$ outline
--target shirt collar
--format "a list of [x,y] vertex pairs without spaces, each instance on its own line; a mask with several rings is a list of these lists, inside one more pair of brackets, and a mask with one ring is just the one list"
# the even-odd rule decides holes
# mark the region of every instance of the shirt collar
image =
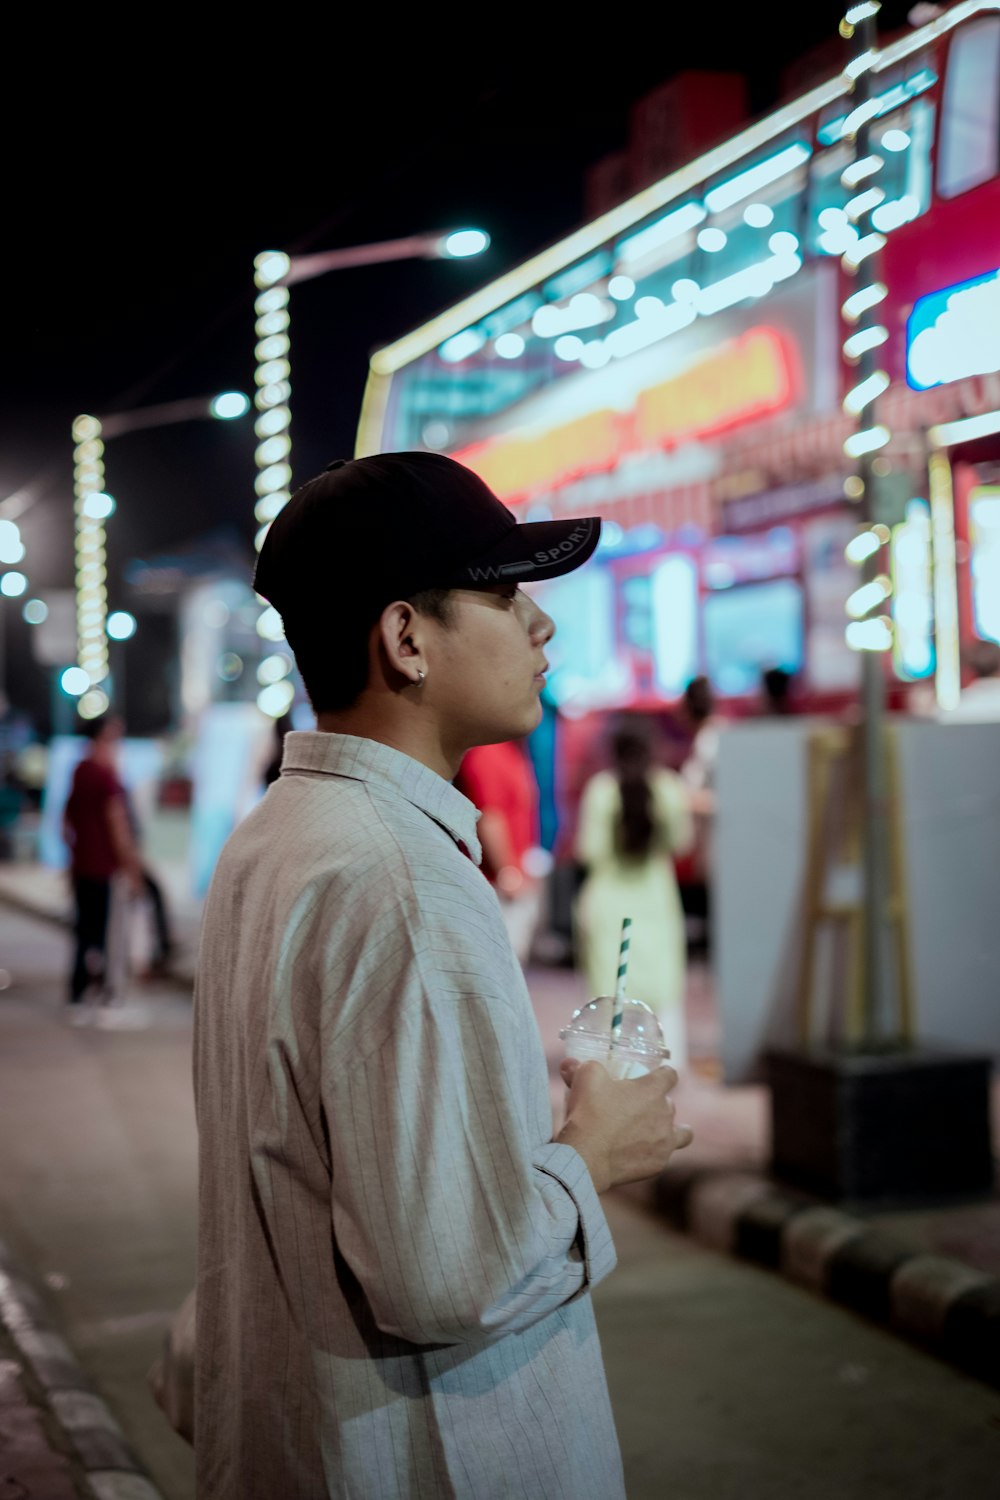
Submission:
[[281,772],[304,772],[354,779],[395,793],[418,808],[444,828],[479,866],[482,859],[482,850],[476,832],[479,810],[449,782],[428,767],[402,752],[380,742],[365,738],[319,731],[290,731],[285,735]]

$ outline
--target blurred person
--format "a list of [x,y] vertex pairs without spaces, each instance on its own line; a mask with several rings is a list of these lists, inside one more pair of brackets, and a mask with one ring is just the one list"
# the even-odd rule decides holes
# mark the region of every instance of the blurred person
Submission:
[[[125,728],[121,718],[109,713],[83,723],[82,732],[90,741],[89,751],[76,766],[63,816],[63,833],[71,855],[70,868],[75,908],[75,952],[69,987],[69,1004],[78,1006],[91,988],[96,986],[104,1002],[116,997],[121,986],[125,944],[124,919],[117,916],[130,895],[140,895],[144,887],[142,865],[130,823],[125,789],[117,770],[117,749]],[[109,933],[113,893],[119,898],[110,944]]]
[[583,791],[576,837],[576,856],[585,871],[574,910],[580,958],[591,997],[614,994],[623,918],[633,918],[627,994],[648,1003],[657,1014],[674,1067],[683,1066],[687,1054],[683,1003],[686,965],[685,923],[673,858],[689,851],[694,837],[687,790],[678,773],[654,765],[650,737],[645,730],[623,726],[612,735],[612,768],[590,777]]
[[711,895],[714,823],[716,808],[716,775],[720,735],[728,720],[719,712],[710,680],[705,676],[698,676],[688,683],[682,699],[684,717],[692,732],[690,749],[680,769],[680,775],[686,786],[693,823],[693,842],[684,863],[681,890],[685,912],[696,928],[691,946],[708,952],[711,947]]
[[720,732],[728,722],[725,715],[720,713],[710,681],[705,675],[691,680],[686,686],[682,701],[684,717],[691,731],[690,746],[681,767],[682,777],[689,789],[691,806],[697,812],[711,813],[714,809],[714,796]]
[[958,703],[952,709],[943,711],[940,716],[943,721],[988,722],[1000,720],[1000,644],[992,641],[980,640],[971,644],[964,653],[966,665],[973,677],[961,691]]
[[439,454],[399,453],[339,462],[298,490],[267,531],[253,586],[279,613],[317,718],[317,729],[287,734],[280,777],[226,842],[206,902],[195,994],[194,1083],[199,1135],[199,1252],[194,1429],[199,1495],[212,1500],[363,1494],[373,1500],[423,1493],[495,1500],[514,1494],[621,1500],[625,1489],[589,1292],[615,1263],[599,1192],[660,1171],[691,1131],[674,1123],[669,1067],[632,1081],[614,1081],[600,1064],[566,1065],[567,1121],[554,1141],[546,1060],[521,969],[511,948],[494,891],[481,874],[475,808],[451,783],[471,747],[525,737],[537,726],[552,622],[515,580],[561,576],[589,560],[600,534],[596,517],[521,525],[473,472]]
[[785,716],[792,714],[791,693],[793,682],[793,674],[780,666],[762,670],[760,681],[759,712],[764,717]]
[[167,973],[176,947],[172,933],[172,926],[167,903],[160,880],[143,851],[143,841],[140,823],[131,797],[125,788],[125,802],[130,831],[140,860],[142,876],[142,895],[148,903],[152,929],[153,949],[150,962],[149,977],[161,976]]
[[453,784],[480,810],[477,832],[483,856],[481,869],[497,892],[511,944],[522,966],[528,962],[540,914],[542,887],[530,864],[539,844],[539,797],[534,771],[524,745],[516,740],[469,748]]

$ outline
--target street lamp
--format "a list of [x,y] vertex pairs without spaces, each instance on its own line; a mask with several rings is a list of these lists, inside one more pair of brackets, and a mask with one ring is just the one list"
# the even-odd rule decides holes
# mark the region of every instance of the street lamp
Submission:
[[[484,252],[490,244],[490,236],[480,229],[466,228],[447,231],[436,231],[393,240],[293,257],[281,251],[263,251],[254,261],[256,334],[255,359],[256,448],[255,517],[259,524],[254,546],[259,553],[269,526],[290,498],[291,484],[289,286],[333,271],[409,259],[464,259]],[[290,709],[294,693],[287,676],[292,666],[289,656],[268,657],[268,662],[288,662],[281,675],[264,679],[256,702],[264,713],[276,719]],[[273,608],[264,608],[257,624],[258,632],[268,642],[284,641],[281,618]]]
[[886,240],[871,217],[886,195],[877,184],[884,160],[872,147],[869,130],[881,107],[870,82],[878,56],[876,28],[879,0],[866,0],[849,8],[840,24],[840,34],[854,45],[855,55],[845,69],[853,84],[853,103],[842,130],[850,151],[840,181],[850,196],[845,209],[854,231],[841,261],[851,289],[842,306],[844,356],[855,377],[842,405],[856,423],[843,448],[854,470],[845,483],[846,496],[857,505],[861,529],[848,546],[847,558],[859,568],[860,581],[847,600],[846,642],[862,659],[862,771],[863,777],[862,868],[863,907],[862,1042],[867,1047],[900,1040],[883,959],[884,934],[889,906],[889,839],[884,656],[893,646],[893,626],[888,606],[893,590],[887,562],[891,531],[884,523],[881,492],[889,467],[882,453],[892,436],[880,417],[880,398],[891,382],[881,363],[881,352],[889,336],[881,308],[889,292],[881,276],[881,252]]
[[[104,451],[106,440],[123,434],[194,419],[232,420],[250,411],[250,400],[243,393],[230,391],[209,397],[191,398],[104,416],[78,415],[73,424],[76,546],[77,670],[88,679],[78,695],[74,687],[65,690],[79,698],[78,708],[83,717],[93,717],[109,705],[107,695],[100,686],[109,676],[106,544],[105,522],[115,510],[115,499],[105,491]],[[78,685],[84,678],[78,674],[72,681]]]

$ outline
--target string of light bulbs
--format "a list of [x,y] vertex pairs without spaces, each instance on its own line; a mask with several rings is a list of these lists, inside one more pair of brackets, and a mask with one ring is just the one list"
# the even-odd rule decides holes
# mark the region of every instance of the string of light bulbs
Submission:
[[105,491],[104,446],[100,419],[89,415],[80,415],[73,422],[74,461],[77,663],[64,677],[63,684],[66,691],[78,698],[78,711],[83,718],[94,718],[109,707],[109,697],[103,685],[109,674],[109,659],[107,639],[107,572],[105,520],[113,513],[115,502]]
[[[291,472],[289,326],[289,287],[282,283],[292,266],[288,255],[277,250],[259,254],[254,261],[255,301],[255,404],[258,414],[255,421],[256,519],[260,525],[255,537],[255,548],[259,552],[270,525],[290,499]],[[256,701],[263,712],[277,719],[289,710],[294,699],[294,685],[289,679],[293,664],[288,652],[276,651],[261,660],[257,672],[260,689]],[[285,641],[281,617],[273,607],[266,605],[257,620],[257,631],[262,639],[277,645]]]
[[888,651],[894,639],[888,607],[893,587],[886,565],[891,534],[888,527],[872,520],[872,481],[889,469],[881,453],[890,440],[890,431],[878,418],[877,403],[890,384],[889,374],[879,363],[879,352],[890,337],[880,311],[889,291],[880,277],[880,256],[887,237],[874,227],[871,217],[886,196],[877,179],[883,167],[883,156],[870,148],[869,127],[879,110],[879,101],[871,95],[871,74],[879,56],[873,24],[881,6],[876,0],[867,0],[848,9],[839,26],[844,40],[856,40],[858,51],[843,70],[852,87],[854,103],[843,125],[843,138],[853,143],[852,159],[841,174],[841,183],[849,197],[844,210],[857,235],[840,260],[844,272],[855,284],[840,308],[844,327],[842,352],[855,377],[844,398],[843,410],[857,419],[855,429],[844,443],[845,456],[854,461],[854,472],[845,480],[845,495],[855,503],[863,504],[869,520],[847,546],[845,557],[860,569],[862,580],[846,601],[846,641],[851,650]]

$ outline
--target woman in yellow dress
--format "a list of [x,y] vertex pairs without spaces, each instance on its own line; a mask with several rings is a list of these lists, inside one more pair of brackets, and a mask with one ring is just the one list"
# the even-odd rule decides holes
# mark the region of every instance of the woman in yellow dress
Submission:
[[686,955],[684,917],[672,858],[689,850],[694,837],[686,787],[677,773],[653,766],[650,742],[639,730],[621,728],[612,739],[613,769],[593,775],[583,790],[576,840],[576,856],[585,871],[574,912],[578,956],[592,996],[614,994],[623,917],[633,918],[627,987],[629,996],[647,1002],[657,1014],[674,1067],[685,1064],[687,1050],[683,1007]]

